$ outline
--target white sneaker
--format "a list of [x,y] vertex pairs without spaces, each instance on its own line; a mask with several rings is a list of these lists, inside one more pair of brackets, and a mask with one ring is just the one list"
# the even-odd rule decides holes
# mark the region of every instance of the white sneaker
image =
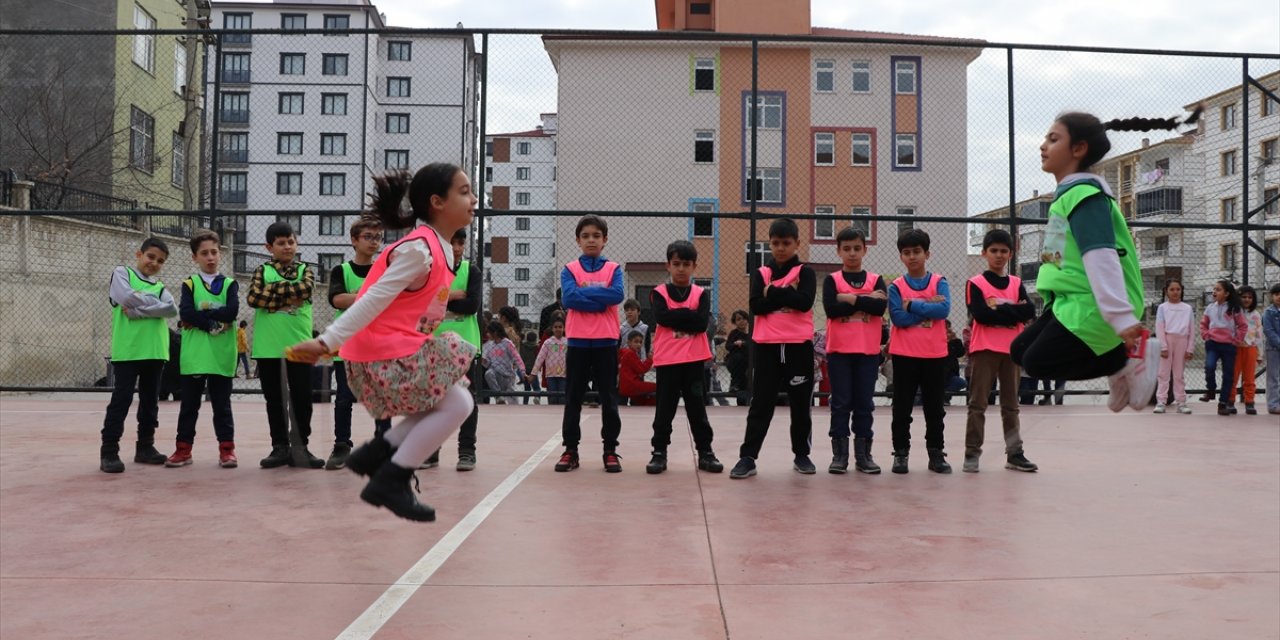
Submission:
[[1160,356],[1160,342],[1154,338],[1150,338],[1147,343],[1145,356],[1131,373],[1129,407],[1139,412],[1149,404],[1156,389]]
[[1192,414],[1190,407],[1185,404],[1180,404],[1177,409],[1177,413],[1187,415]]
[[1154,409],[1153,413],[1158,414],[1164,414],[1166,411],[1166,406],[1163,404],[1157,404],[1156,408]]
[[1137,367],[1138,360],[1130,359],[1120,371],[1108,377],[1110,392],[1108,398],[1108,408],[1114,412],[1120,412],[1128,405],[1130,398],[1130,385],[1131,371]]

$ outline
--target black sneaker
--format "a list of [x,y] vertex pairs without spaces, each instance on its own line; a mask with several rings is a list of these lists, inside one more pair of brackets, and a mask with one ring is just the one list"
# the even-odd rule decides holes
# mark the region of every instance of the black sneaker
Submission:
[[439,451],[438,449],[430,455],[428,459],[419,465],[418,470],[424,470],[434,468],[439,465]]
[[807,455],[797,455],[794,460],[793,465],[794,470],[801,474],[807,475],[816,474],[816,468],[814,464]]
[[666,452],[654,450],[652,454],[651,459],[646,466],[646,474],[659,474],[664,472],[667,467],[667,457]]
[[324,464],[324,468],[328,470],[336,470],[344,468],[352,449],[351,445],[344,443],[335,443],[332,452]]
[[757,471],[754,459],[747,457],[742,457],[730,472],[731,479],[741,479],[756,475]]
[[168,457],[156,450],[152,442],[138,442],[136,445],[134,462],[144,464],[163,465]]
[[1007,456],[1006,469],[1028,472],[1037,472],[1038,466],[1027,459],[1022,452]]
[[121,473],[125,471],[125,466],[119,456],[118,449],[118,445],[111,449],[108,445],[104,445],[100,453],[100,471],[107,473]]
[[892,473],[899,474],[905,474],[909,473],[908,464],[908,454],[905,452],[899,452],[895,451],[893,454],[893,461],[891,469]]
[[952,470],[951,466],[946,461],[946,453],[941,449],[927,449],[929,459],[928,466],[928,470],[941,474],[950,474]]
[[304,445],[303,454],[308,464],[308,467],[312,469],[321,469],[325,466],[326,461],[316,456],[314,456]]
[[[972,454],[966,453],[962,467],[962,471],[966,473],[979,473],[980,467],[979,456]],[[1010,463],[1005,466],[1011,469],[1015,467],[1009,465],[1012,465],[1013,456],[1009,456]],[[1035,470],[1034,465],[1032,465],[1031,471]]]
[[712,451],[708,451],[700,452],[698,456],[698,469],[712,473],[720,473],[724,470],[724,466]]
[[477,461],[476,454],[472,452],[461,452],[458,457],[458,461],[456,465],[456,470],[464,472],[469,471],[474,469]]
[[1228,405],[1228,411],[1230,415],[1237,415],[1238,411],[1237,408],[1234,403],[1232,403]]
[[619,473],[623,470],[620,461],[621,456],[612,450],[606,450],[603,454],[603,463],[605,471],[609,473]]
[[1256,408],[1254,404],[1245,404],[1245,413],[1248,415],[1257,415],[1258,413]]
[[1224,404],[1219,404],[1217,410],[1217,414],[1221,416],[1227,416],[1232,414],[1232,411]]
[[576,449],[566,449],[553,469],[557,472],[567,472],[579,467],[579,456]]
[[276,468],[291,464],[291,456],[289,447],[285,446],[273,446],[271,453],[260,461],[260,466],[265,469]]

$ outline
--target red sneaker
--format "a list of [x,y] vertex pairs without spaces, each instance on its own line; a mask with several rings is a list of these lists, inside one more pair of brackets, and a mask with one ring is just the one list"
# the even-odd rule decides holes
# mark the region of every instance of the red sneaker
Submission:
[[609,473],[618,473],[622,471],[622,467],[620,463],[621,456],[614,451],[608,450],[603,453],[604,470]]
[[174,453],[165,460],[164,465],[167,467],[177,467],[186,466],[192,464],[192,458],[191,454],[192,444],[179,441],[176,444],[176,449]]
[[233,442],[228,441],[219,443],[219,465],[223,468],[235,468],[239,465],[235,452],[235,447]]
[[579,467],[579,462],[578,451],[571,449],[567,449],[562,455],[560,459],[553,469],[557,472],[567,472]]

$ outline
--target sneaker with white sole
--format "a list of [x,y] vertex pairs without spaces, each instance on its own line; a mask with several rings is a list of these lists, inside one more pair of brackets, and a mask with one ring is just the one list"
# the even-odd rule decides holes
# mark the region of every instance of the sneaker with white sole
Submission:
[[1130,385],[1131,371],[1137,367],[1138,360],[1130,359],[1120,371],[1108,377],[1108,382],[1110,390],[1108,398],[1108,408],[1113,412],[1119,412],[1128,406],[1130,395]]
[[1185,404],[1180,404],[1177,409],[1177,413],[1187,415],[1192,414],[1191,408]]
[[1166,405],[1162,404],[1157,404],[1156,408],[1154,409],[1153,413],[1158,414],[1164,414],[1166,411]]
[[1138,365],[1132,372],[1132,377],[1130,381],[1130,390],[1129,407],[1136,411],[1140,411],[1149,404],[1157,386],[1157,382],[1160,357],[1160,341],[1153,337],[1148,340],[1144,357],[1140,360]]

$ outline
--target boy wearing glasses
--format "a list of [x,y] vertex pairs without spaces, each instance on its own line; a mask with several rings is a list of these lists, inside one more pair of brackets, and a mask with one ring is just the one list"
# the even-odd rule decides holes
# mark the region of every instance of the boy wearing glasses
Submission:
[[[384,235],[381,223],[376,219],[362,217],[350,227],[350,236],[355,255],[354,259],[337,266],[330,273],[328,299],[334,310],[334,321],[353,304],[371,268],[374,256],[380,251]],[[334,405],[334,427],[335,443],[332,451],[325,464],[325,469],[332,470],[344,468],[353,445],[351,438],[352,408],[355,398],[348,385],[344,362],[335,355],[333,361],[337,389]],[[390,428],[390,419],[375,420],[376,431],[380,433]]]

